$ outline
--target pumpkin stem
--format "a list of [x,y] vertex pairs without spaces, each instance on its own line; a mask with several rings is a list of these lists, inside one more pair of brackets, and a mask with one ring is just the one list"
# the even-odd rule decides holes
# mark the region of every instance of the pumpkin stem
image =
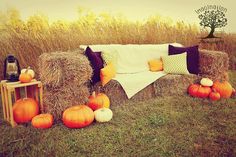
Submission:
[[92,93],[92,97],[95,98],[96,96],[96,92],[94,90]]
[[25,72],[27,74],[29,69],[32,67],[28,66]]

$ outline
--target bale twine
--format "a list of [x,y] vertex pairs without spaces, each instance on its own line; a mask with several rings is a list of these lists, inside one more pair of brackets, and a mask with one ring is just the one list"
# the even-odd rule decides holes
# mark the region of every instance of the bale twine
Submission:
[[227,78],[227,73],[229,65],[229,61],[228,54],[223,52],[218,51],[200,50],[199,53],[199,63],[200,75],[203,77],[207,77],[213,80],[213,81],[221,79],[225,80],[229,78]]
[[86,56],[80,53],[82,52],[79,51],[76,51],[72,52],[59,52],[45,53],[41,55],[40,55],[38,63],[39,75],[40,79],[43,83],[45,85],[52,87],[59,87],[70,82],[72,82],[81,85],[79,84],[83,84],[86,82],[91,79],[92,73],[92,69],[88,60]]

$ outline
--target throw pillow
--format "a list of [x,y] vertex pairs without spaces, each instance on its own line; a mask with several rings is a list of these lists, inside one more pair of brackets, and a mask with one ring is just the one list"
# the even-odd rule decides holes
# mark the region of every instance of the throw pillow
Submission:
[[90,62],[91,66],[93,69],[93,75],[91,79],[92,83],[93,84],[94,84],[100,81],[100,68],[101,70],[104,66],[103,65],[103,61],[101,56],[101,52],[93,52],[91,48],[89,47],[87,47],[85,51],[85,54]]
[[111,79],[115,77],[116,73],[115,67],[114,67],[113,63],[110,63],[99,71],[102,71],[100,72],[100,76],[102,84],[102,86],[105,86]]
[[187,52],[187,67],[189,72],[193,74],[198,74],[199,72],[199,56],[198,45],[190,47],[177,47],[170,45],[169,46],[169,55],[173,55],[182,53]]
[[102,58],[104,62],[104,66],[108,65],[109,63],[113,63],[113,64],[116,68],[117,62],[117,52],[115,51],[102,51],[101,54]]
[[149,69],[149,70],[153,72],[162,71],[163,69],[163,62],[159,59],[153,59],[148,61]]
[[163,65],[164,72],[168,73],[179,74],[189,74],[187,67],[187,53],[183,53],[181,54],[176,55],[164,56],[162,57]]

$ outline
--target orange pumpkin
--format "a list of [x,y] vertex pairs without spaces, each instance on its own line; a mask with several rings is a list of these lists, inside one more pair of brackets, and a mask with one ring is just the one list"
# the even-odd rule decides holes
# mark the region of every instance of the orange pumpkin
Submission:
[[89,96],[89,101],[87,105],[93,110],[95,111],[96,110],[100,108],[104,108],[102,107],[109,108],[110,106],[110,101],[108,97],[108,96],[103,93],[98,93],[97,95],[94,91],[90,97]]
[[224,98],[230,98],[232,94],[233,90],[232,86],[231,85],[228,81],[215,81],[212,88],[213,89],[218,92],[219,92],[221,97]]
[[80,128],[85,127],[91,124],[94,120],[94,113],[92,109],[85,105],[77,105],[67,108],[63,113],[62,120],[66,127],[67,126],[69,128]]
[[49,128],[52,126],[53,122],[53,116],[51,114],[47,113],[48,114],[40,114],[36,116],[32,119],[31,123],[33,127],[38,128],[44,129]]
[[23,98],[25,99],[20,99],[15,102],[13,106],[13,114],[15,122],[19,123],[23,123],[31,121],[31,119],[39,113],[39,108],[38,104],[34,99],[30,98]]
[[32,76],[29,72],[28,74],[29,66],[25,71],[25,72],[20,74],[19,79],[20,82],[23,83],[27,83],[32,81]]
[[193,84],[189,86],[188,91],[189,94],[194,97],[204,98],[208,97],[211,91],[211,88],[209,87],[202,86],[198,84]]
[[209,97],[212,101],[216,101],[220,99],[221,96],[219,95],[221,94],[213,90],[209,95]]

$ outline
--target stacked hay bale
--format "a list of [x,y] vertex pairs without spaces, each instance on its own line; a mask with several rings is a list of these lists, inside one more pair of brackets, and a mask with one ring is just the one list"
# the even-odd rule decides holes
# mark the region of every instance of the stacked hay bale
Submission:
[[128,98],[125,92],[119,82],[115,80],[112,80],[104,86],[102,86],[101,82],[96,83],[95,85],[91,87],[92,89],[92,91],[98,92],[102,92],[106,94],[109,98],[113,106],[114,105],[119,105],[123,104],[127,102],[133,102],[144,101],[149,99],[155,97],[155,90],[152,84],[143,89],[133,96],[132,98],[128,99]]
[[201,77],[193,74],[187,75],[168,74],[162,77],[146,87],[133,96],[130,100],[128,98],[125,92],[122,87],[116,80],[112,80],[107,84],[103,87],[100,82],[96,84],[92,87],[94,91],[98,92],[102,92],[107,94],[112,104],[119,105],[123,104],[127,102],[133,102],[144,101],[153,98],[157,97],[170,96],[177,96],[175,95],[182,96],[186,94],[187,94],[187,89],[190,84],[199,82]]
[[227,74],[229,65],[229,61],[228,54],[223,52],[218,51],[200,50],[199,53],[200,53],[199,60],[200,73],[202,77],[207,77],[213,80],[219,80],[223,79],[224,80],[228,80],[228,76]]
[[201,77],[197,75],[191,74],[187,75],[169,74],[167,75],[166,75],[157,80],[153,83],[155,91],[155,95],[158,96],[178,96],[182,96],[186,94],[187,94],[187,90],[190,84],[199,82]]
[[44,89],[43,99],[43,103],[45,107],[44,111],[47,112],[52,113],[55,119],[58,120],[60,119],[63,111],[67,108],[74,105],[82,104],[86,102],[90,94],[88,86],[88,82],[91,78],[92,70],[89,62],[85,55],[81,54],[80,50],[72,52],[61,52],[45,53],[40,56],[38,62],[39,65],[38,68],[40,80],[42,81]]

